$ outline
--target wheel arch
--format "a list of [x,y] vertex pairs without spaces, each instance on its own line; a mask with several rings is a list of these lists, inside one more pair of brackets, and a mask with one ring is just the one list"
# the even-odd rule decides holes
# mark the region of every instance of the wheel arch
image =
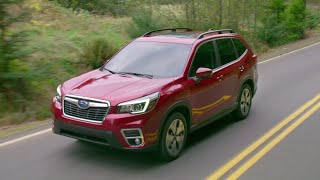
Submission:
[[242,87],[246,84],[248,84],[250,87],[253,93],[255,88],[255,87],[253,79],[249,78],[247,79],[243,82],[243,83],[241,87]]
[[191,106],[188,102],[184,101],[179,101],[171,106],[166,112],[163,117],[160,126],[160,130],[158,134],[158,139],[161,137],[164,125],[168,117],[172,114],[176,112],[178,112],[182,114],[186,119],[187,126],[188,132],[189,133],[191,128],[192,116],[192,110]]
[[246,84],[248,84],[250,87],[252,91],[254,97],[255,91],[255,87],[254,82],[252,78],[247,78],[244,80],[243,81],[241,85],[238,93],[237,102],[238,102],[242,87]]

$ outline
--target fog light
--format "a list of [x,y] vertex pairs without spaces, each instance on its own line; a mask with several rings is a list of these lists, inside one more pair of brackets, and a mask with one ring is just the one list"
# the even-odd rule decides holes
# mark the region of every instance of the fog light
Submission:
[[144,143],[144,139],[143,134],[140,128],[134,128],[130,129],[122,129],[121,132],[123,136],[129,145],[133,147],[137,147],[143,145]]
[[136,145],[140,145],[141,141],[139,138],[136,138],[135,141]]

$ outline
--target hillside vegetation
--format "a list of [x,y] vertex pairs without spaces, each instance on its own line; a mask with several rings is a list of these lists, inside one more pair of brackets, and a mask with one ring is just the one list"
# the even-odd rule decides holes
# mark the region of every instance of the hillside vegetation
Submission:
[[280,45],[303,38],[306,32],[318,28],[320,20],[320,11],[315,0],[310,10],[305,7],[304,0],[244,0],[240,1],[234,0],[142,0],[135,1],[131,0],[122,1],[112,0],[12,0],[0,0],[0,101],[6,103],[0,103],[0,125],[19,123],[27,121],[44,119],[50,117],[49,107],[51,99],[55,94],[56,87],[62,82],[70,78],[100,66],[104,61],[108,59],[120,48],[134,38],[139,36],[147,31],[161,28],[174,27],[190,27],[196,30],[203,30],[225,28],[231,28],[244,35],[256,51],[260,52],[265,51],[269,48]]

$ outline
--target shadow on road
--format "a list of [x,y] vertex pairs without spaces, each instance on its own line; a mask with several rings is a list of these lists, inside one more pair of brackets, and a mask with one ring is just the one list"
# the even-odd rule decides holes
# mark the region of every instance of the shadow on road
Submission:
[[[67,151],[68,157],[84,163],[96,166],[108,168],[109,167],[113,169],[118,167],[121,168],[125,167],[132,171],[137,170],[145,170],[154,168],[168,164],[160,161],[157,157],[155,153],[147,152],[133,152],[121,150],[114,149],[100,145],[78,141],[75,141]],[[230,117],[225,117],[196,131],[189,137],[187,145],[184,154],[192,153],[192,149],[200,143],[202,143],[227,127],[233,123],[232,118]]]

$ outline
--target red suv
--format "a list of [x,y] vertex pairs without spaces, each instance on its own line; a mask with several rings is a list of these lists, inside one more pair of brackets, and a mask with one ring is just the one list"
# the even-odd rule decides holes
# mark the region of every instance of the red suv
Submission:
[[230,113],[234,114],[235,119],[239,120],[247,117],[251,107],[252,100],[257,88],[257,57],[243,38],[231,30],[210,30],[203,33],[195,32],[188,28],[174,28],[149,32],[128,44],[102,67],[69,80],[58,86],[56,95],[53,99],[51,110],[53,117],[53,132],[61,135],[122,149],[141,150],[150,149],[157,150],[162,158],[169,161],[175,159],[180,155],[191,132]]

